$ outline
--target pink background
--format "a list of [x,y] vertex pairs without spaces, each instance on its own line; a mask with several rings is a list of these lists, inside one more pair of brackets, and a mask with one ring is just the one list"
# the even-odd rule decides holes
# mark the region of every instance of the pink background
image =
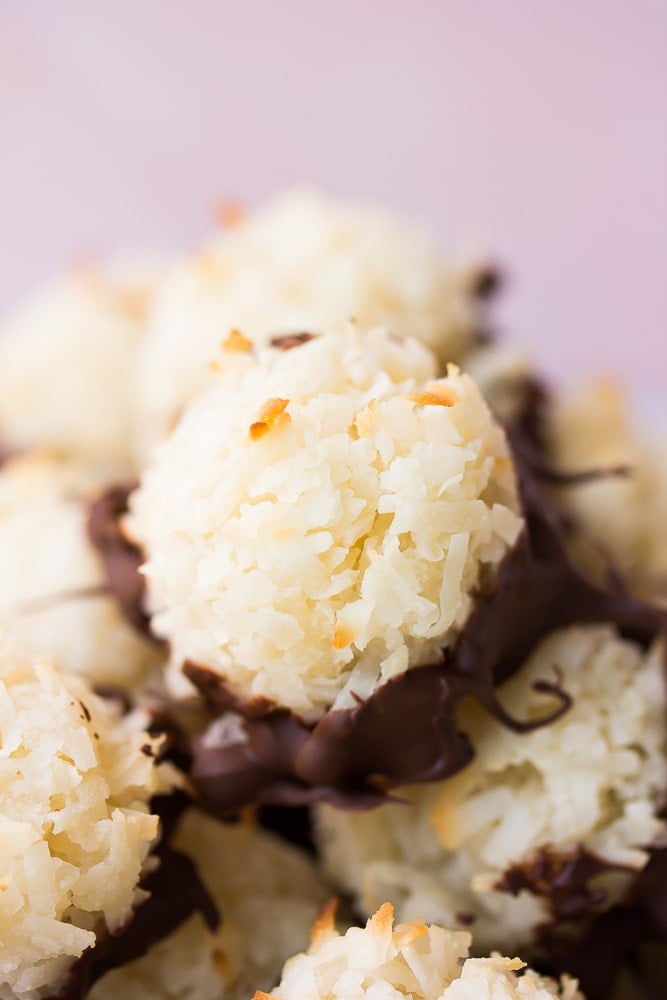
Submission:
[[513,278],[501,313],[504,325],[557,376],[569,378],[601,369],[622,375],[635,391],[646,386],[654,395],[667,385],[667,9],[660,0],[342,0],[325,4],[312,0],[246,0],[235,4],[208,0],[62,0],[46,3],[3,4],[0,13],[0,247],[0,307],[5,308],[31,283],[81,254],[129,246],[192,244],[205,232],[214,203],[232,196],[251,204],[284,185],[307,180],[344,195],[372,197],[426,220],[447,242],[468,234],[483,239]]

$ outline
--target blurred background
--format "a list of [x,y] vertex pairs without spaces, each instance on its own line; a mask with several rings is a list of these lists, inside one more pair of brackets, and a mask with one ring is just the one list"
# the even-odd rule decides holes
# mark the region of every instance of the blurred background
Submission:
[[656,395],[667,383],[667,8],[660,0],[465,0],[341,0],[328,4],[304,0],[169,3],[162,0],[60,0],[56,3],[4,4],[0,10],[0,133],[2,146],[0,310],[5,311],[21,292],[75,258],[126,247],[193,246],[208,229],[217,203],[233,198],[250,207],[281,187],[307,182],[338,194],[378,201],[416,217],[452,246],[466,239],[487,246],[510,276],[500,315],[504,329],[531,350],[553,376],[571,381],[602,370],[621,377],[634,392]]

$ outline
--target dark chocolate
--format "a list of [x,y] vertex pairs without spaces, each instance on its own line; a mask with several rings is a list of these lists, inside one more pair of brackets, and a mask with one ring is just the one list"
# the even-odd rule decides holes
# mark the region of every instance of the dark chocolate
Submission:
[[538,941],[548,941],[556,926],[565,922],[575,922],[580,928],[598,912],[606,899],[606,891],[590,883],[599,875],[614,871],[631,871],[628,867],[609,862],[580,847],[570,852],[559,851],[549,846],[543,846],[528,859],[510,866],[494,886],[496,890],[516,895],[525,889],[546,901],[551,917],[550,922],[537,930]]
[[[610,1000],[621,975],[631,986],[631,997],[635,1000],[664,1000],[667,996],[667,849],[654,849],[646,867],[637,875],[623,901],[595,917],[583,935],[573,940],[571,936],[561,936],[545,927],[541,932],[541,945],[547,955],[537,963],[542,972],[553,975],[567,972],[579,979],[581,988],[588,1000]],[[662,960],[651,961],[651,949],[662,951]]]
[[91,505],[88,521],[88,534],[91,542],[102,558],[109,590],[116,599],[123,614],[130,625],[145,637],[155,640],[150,630],[149,618],[143,607],[145,589],[144,582],[139,570],[144,560],[140,549],[127,539],[122,530],[121,520],[128,510],[128,498],[136,485],[119,485],[110,488]]
[[298,846],[312,856],[316,855],[316,848],[311,811],[306,807],[263,806],[256,812],[261,826],[275,834],[288,843]]
[[471,290],[472,296],[478,300],[485,301],[496,297],[503,286],[505,282],[503,273],[499,267],[489,264],[478,270],[474,275]]

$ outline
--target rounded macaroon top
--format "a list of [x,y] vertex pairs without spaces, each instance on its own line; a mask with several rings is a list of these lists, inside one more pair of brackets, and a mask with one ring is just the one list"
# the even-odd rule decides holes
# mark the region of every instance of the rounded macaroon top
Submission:
[[445,378],[435,379],[435,357],[416,340],[400,340],[379,327],[364,333],[352,326],[342,334],[326,334],[290,349],[234,352],[211,388],[191,406],[171,438],[162,446],[132,500],[130,529],[146,552],[145,571],[153,631],[170,642],[174,676],[188,660],[219,679],[240,699],[265,699],[311,722],[332,707],[349,707],[410,667],[440,659],[440,648],[450,642],[470,614],[478,587],[485,584],[518,536],[522,525],[513,467],[506,440],[473,382],[452,365]]
[[150,798],[168,786],[156,759],[157,742],[143,731],[141,717],[121,717],[117,705],[98,698],[82,678],[62,675],[46,660],[31,660],[5,643],[0,650],[0,844],[0,988],[23,1000],[33,1000],[53,992],[66,976],[71,964],[103,934],[120,930],[142,897],[139,884],[150,847],[158,834],[158,817],[150,812]]
[[254,1000],[346,1000],[368,996],[380,1000],[485,1000],[584,1000],[574,980],[564,978],[560,984],[524,969],[525,963],[516,958],[504,958],[497,954],[489,958],[468,958],[471,936],[468,932],[454,932],[419,920],[395,925],[392,904],[384,903],[363,928],[351,928],[342,935],[334,929],[331,907],[325,911],[315,926],[308,951],[293,957],[285,965],[281,981],[270,994],[256,993]]
[[113,476],[133,475],[134,461],[132,452],[134,403],[131,383],[137,348],[146,325],[155,290],[164,273],[164,265],[156,259],[135,256],[97,265],[84,265],[70,270],[33,293],[4,320],[0,333],[0,444],[4,450],[14,451],[40,447],[50,447]]
[[37,655],[46,656],[64,670],[86,675],[93,683],[128,688],[138,685],[159,658],[153,646],[124,621],[115,600],[106,590],[102,560],[89,540],[87,528],[91,502],[100,488],[100,478],[80,464],[43,452],[33,452],[8,460],[0,470],[0,618],[20,644]]
[[146,460],[154,444],[165,436],[180,411],[206,383],[205,363],[218,355],[219,343],[233,327],[255,340],[266,342],[271,335],[305,331],[341,331],[352,317],[364,328],[381,323],[399,335],[413,335],[431,347],[443,362],[459,360],[479,336],[483,325],[484,276],[490,272],[479,260],[448,258],[435,241],[417,227],[382,210],[296,190],[280,196],[229,226],[177,270],[160,294],[149,333],[142,349],[138,373],[139,401],[142,411],[139,452]]

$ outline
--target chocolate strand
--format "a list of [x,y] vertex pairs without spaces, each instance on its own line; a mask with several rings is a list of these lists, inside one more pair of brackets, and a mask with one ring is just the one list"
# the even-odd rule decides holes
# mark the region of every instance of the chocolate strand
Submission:
[[135,485],[118,485],[107,490],[90,508],[88,523],[88,534],[91,542],[102,558],[109,588],[129,624],[145,637],[154,639],[151,633],[149,618],[143,608],[144,582],[139,570],[143,560],[140,550],[127,539],[121,529],[121,518],[127,513],[129,496]]

